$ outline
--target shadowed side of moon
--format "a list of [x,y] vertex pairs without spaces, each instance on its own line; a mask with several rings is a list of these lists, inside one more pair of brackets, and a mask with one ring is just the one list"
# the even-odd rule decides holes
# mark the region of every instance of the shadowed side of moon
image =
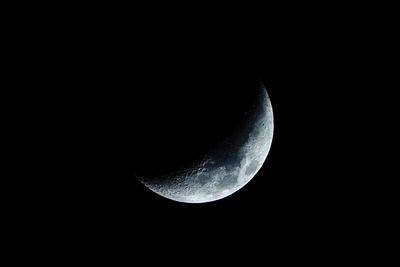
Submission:
[[245,118],[239,124],[234,131],[227,134],[225,139],[218,143],[211,149],[197,158],[189,165],[184,168],[155,177],[138,176],[139,180],[148,188],[158,194],[169,199],[181,202],[194,203],[200,203],[214,201],[230,195],[237,191],[245,185],[255,176],[262,166],[269,152],[273,135],[273,113],[271,103],[268,95],[264,86],[259,86],[259,89],[255,92],[256,96],[246,112]]

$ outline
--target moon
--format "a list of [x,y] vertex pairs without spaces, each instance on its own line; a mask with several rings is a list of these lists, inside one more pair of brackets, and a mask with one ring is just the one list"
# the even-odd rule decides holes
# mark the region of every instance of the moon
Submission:
[[204,203],[219,200],[228,196],[236,192],[247,184],[258,173],[265,161],[269,152],[272,141],[274,128],[273,113],[271,102],[265,87],[261,84],[258,89],[256,99],[253,104],[246,113],[246,119],[240,127],[229,135],[226,139],[218,144],[185,168],[160,176],[156,179],[150,179],[143,176],[137,178],[150,190],[164,197],[175,201],[189,203]]

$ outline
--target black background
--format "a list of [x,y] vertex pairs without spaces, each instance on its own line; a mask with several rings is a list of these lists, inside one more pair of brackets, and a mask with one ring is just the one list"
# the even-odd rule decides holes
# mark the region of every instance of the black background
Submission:
[[[69,19],[51,26],[46,20],[46,30],[40,32],[38,27],[30,41],[37,40],[39,49],[31,48],[40,64],[31,64],[39,72],[31,80],[50,91],[38,91],[45,98],[50,97],[50,108],[43,110],[51,129],[45,136],[52,145],[49,153],[51,165],[50,179],[38,184],[37,179],[31,182],[44,193],[33,193],[43,201],[27,204],[34,211],[31,216],[42,222],[45,216],[44,227],[62,229],[64,234],[100,243],[108,239],[119,239],[123,243],[136,244],[145,249],[168,248],[173,241],[184,246],[204,242],[217,251],[221,244],[241,242],[239,247],[252,248],[254,239],[279,249],[289,242],[294,246],[301,246],[309,240],[316,244],[341,235],[357,226],[352,220],[365,208],[356,194],[361,187],[355,171],[344,170],[352,163],[352,151],[358,136],[351,134],[350,127],[357,122],[357,116],[347,114],[350,98],[359,92],[348,91],[357,84],[348,77],[355,75],[353,51],[357,49],[347,42],[346,33],[337,29],[336,20],[324,19],[324,13],[310,17],[294,10],[277,13],[264,8],[247,14],[218,11],[210,17],[201,12],[185,12],[178,17],[152,13],[148,16],[116,13],[84,14],[72,24]],[[211,91],[206,85],[238,86],[253,83],[257,78],[263,82],[269,94],[274,111],[275,129],[271,150],[263,167],[250,183],[236,193],[219,201],[196,205],[175,202],[161,197],[147,189],[133,177],[147,144],[142,137],[162,145],[166,138],[163,130],[180,125],[165,119],[164,113],[180,112],[168,103],[183,103],[194,110],[187,98],[192,99],[200,109],[199,100]],[[164,150],[161,159],[168,166],[168,156],[174,156],[175,151]],[[216,99],[223,99],[228,89],[221,89]],[[196,111],[197,118],[202,117],[203,111]],[[221,12],[230,18],[221,18]],[[146,127],[159,131],[148,131]]]

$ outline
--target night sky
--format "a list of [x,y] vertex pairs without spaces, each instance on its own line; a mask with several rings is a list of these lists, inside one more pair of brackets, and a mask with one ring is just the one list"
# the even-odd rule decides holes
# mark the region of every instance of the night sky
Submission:
[[[330,31],[330,24],[321,26],[315,21],[299,20],[283,14],[270,17],[272,11],[266,11],[266,16],[254,15],[252,20],[204,24],[196,20],[188,26],[183,21],[145,20],[129,16],[114,16],[114,20],[86,27],[80,25],[73,34],[74,38],[60,38],[49,66],[50,86],[57,85],[59,97],[51,104],[63,111],[52,120],[61,123],[55,131],[62,133],[55,143],[61,144],[54,149],[62,151],[62,158],[53,157],[61,166],[54,167],[54,179],[42,187],[52,197],[42,197],[42,211],[49,216],[57,215],[55,220],[62,222],[71,233],[88,231],[94,239],[101,239],[99,232],[109,235],[127,236],[133,242],[142,243],[149,241],[149,246],[166,246],[172,239],[184,243],[202,240],[217,246],[218,240],[235,240],[240,237],[273,240],[278,247],[289,239],[302,240],[312,233],[316,238],[319,232],[340,233],[344,219],[358,211],[352,195],[357,181],[350,182],[342,167],[350,165],[347,150],[343,149],[343,140],[353,143],[347,136],[351,122],[339,119],[344,113],[338,103],[350,94],[345,86],[343,55]],[[177,135],[171,133],[170,129],[178,129],[183,125],[173,119],[175,115],[180,114],[182,105],[193,113],[187,112],[195,119],[191,129],[197,129],[203,117],[211,118],[218,106],[216,99],[229,103],[230,98],[247,100],[246,87],[250,91],[259,80],[264,84],[270,97],[274,114],[274,136],[269,154],[261,170],[247,185],[232,195],[221,200],[203,204],[188,204],[171,201],[152,192],[134,178],[135,170],[151,169],[156,172],[161,164],[165,168],[171,167],[171,159],[178,153],[171,144],[182,140],[185,144],[185,153],[194,153],[206,146],[213,135],[206,129],[194,134],[196,142],[192,151],[184,131]],[[235,121],[235,107],[231,105],[225,115],[229,120]],[[211,125],[221,131],[229,131],[214,118]],[[149,159],[158,148],[154,165]],[[55,68],[55,62],[63,62],[62,68]]]

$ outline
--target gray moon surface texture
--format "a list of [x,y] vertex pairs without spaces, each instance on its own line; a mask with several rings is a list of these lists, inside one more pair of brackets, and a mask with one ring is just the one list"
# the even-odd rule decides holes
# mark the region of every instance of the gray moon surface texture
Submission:
[[245,186],[257,173],[261,168],[266,159],[270,149],[274,130],[273,112],[270,99],[264,86],[260,85],[257,101],[249,112],[247,119],[243,126],[224,141],[208,152],[186,169],[167,174],[159,179],[147,179],[144,177],[137,177],[145,186],[154,192],[164,197],[175,201],[189,203],[202,203],[214,201],[227,197]]

